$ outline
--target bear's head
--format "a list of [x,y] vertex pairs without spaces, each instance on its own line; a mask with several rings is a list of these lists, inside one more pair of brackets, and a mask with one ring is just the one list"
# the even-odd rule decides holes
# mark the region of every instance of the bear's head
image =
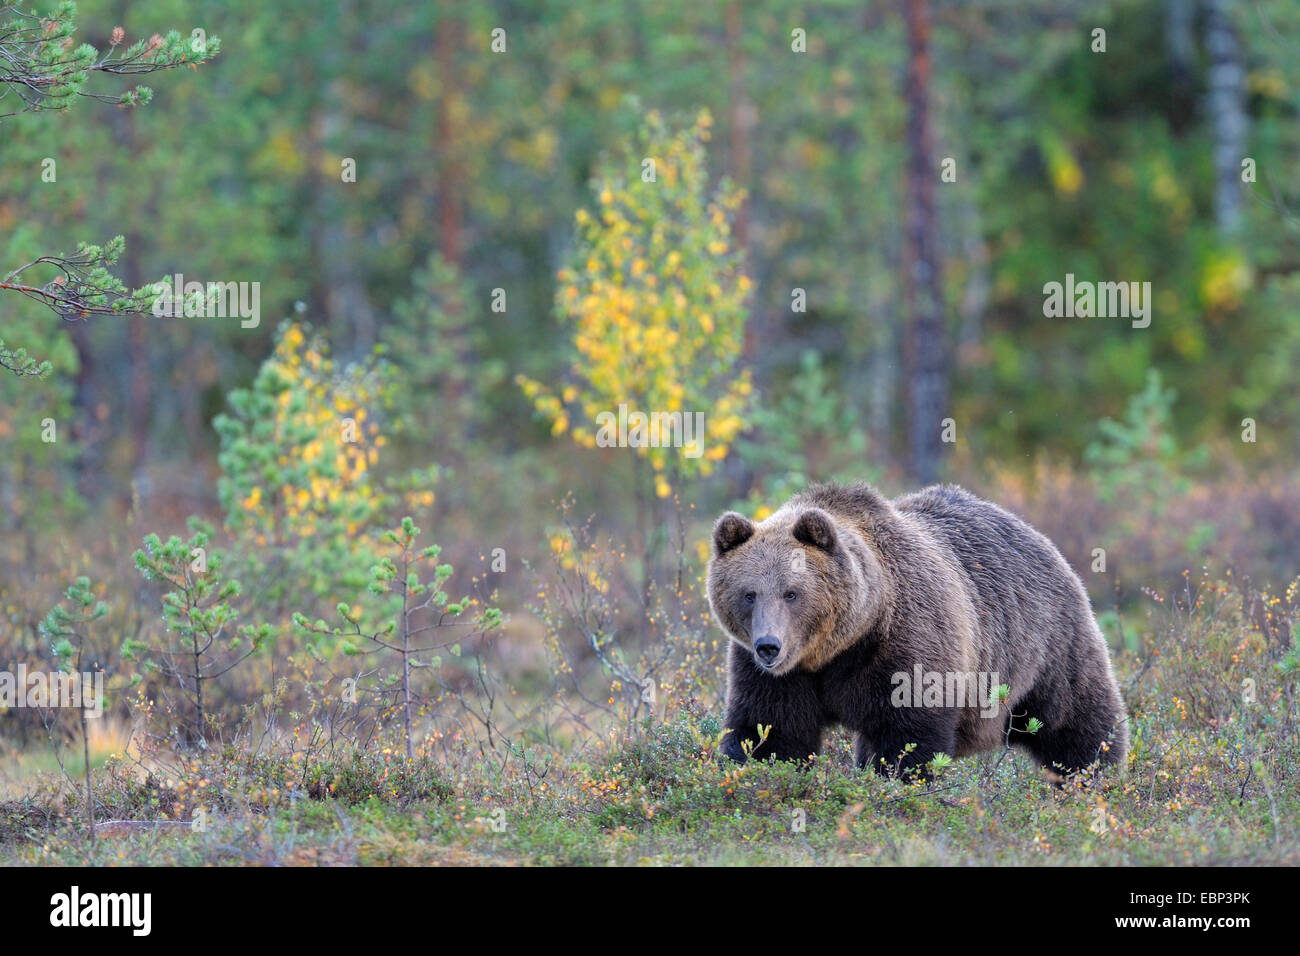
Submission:
[[714,525],[707,589],[713,615],[732,640],[751,653],[758,668],[775,676],[797,669],[817,670],[869,631],[884,607],[885,578],[880,563],[857,529],[820,508],[790,504],[758,524],[735,512],[724,513]]

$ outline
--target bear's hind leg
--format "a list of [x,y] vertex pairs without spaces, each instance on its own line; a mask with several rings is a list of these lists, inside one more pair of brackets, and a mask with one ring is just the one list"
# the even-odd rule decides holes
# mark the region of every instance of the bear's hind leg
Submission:
[[[1109,707],[1101,706],[1091,711],[1086,718],[1067,722],[1063,720],[1046,722],[1034,733],[1028,733],[1028,719],[1036,713],[1032,702],[1028,701],[1016,710],[1024,712],[1011,719],[1011,742],[1023,746],[1044,766],[1055,774],[1070,775],[1094,764],[1105,766],[1122,764],[1127,751],[1127,727],[1111,718]],[[1126,720],[1121,713],[1117,720]]]

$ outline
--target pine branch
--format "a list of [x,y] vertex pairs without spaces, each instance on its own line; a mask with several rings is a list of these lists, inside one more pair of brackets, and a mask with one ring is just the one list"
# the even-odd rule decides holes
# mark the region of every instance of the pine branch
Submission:
[[89,44],[74,42],[76,3],[63,2],[48,16],[26,13],[13,4],[0,4],[0,107],[12,107],[0,114],[0,120],[26,112],[68,109],[78,96],[128,107],[150,102],[152,90],[140,85],[120,94],[105,94],[85,89],[90,73],[126,76],[136,76],[188,65],[194,68],[216,56],[220,49],[220,38],[197,35],[186,38],[176,31],[139,40],[119,53],[126,36],[120,26],[112,31],[109,49],[102,53]]
[[[76,3],[62,1],[48,17],[24,12],[14,4],[0,2],[0,120],[22,113],[68,109],[79,96],[128,108],[151,101],[151,89],[140,85],[119,94],[103,94],[85,88],[91,72],[131,77],[186,65],[196,68],[220,51],[220,40],[196,29],[188,39],[175,31],[135,42],[122,51],[126,36],[121,26],[112,29],[109,48],[103,54],[90,44],[75,44]],[[11,271],[0,282],[0,290],[14,291],[49,307],[66,320],[84,319],[96,314],[136,314],[150,311],[154,298],[149,288],[131,291],[108,271],[123,251],[124,241],[120,235],[102,246],[81,244],[73,255],[44,255]],[[0,367],[21,376],[43,376],[51,370],[51,363],[30,357],[23,348],[11,349],[0,339]]]

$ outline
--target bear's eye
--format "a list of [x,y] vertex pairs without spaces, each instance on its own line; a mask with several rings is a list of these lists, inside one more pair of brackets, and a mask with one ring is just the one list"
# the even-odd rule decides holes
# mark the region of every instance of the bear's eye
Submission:
[[744,599],[746,603],[751,605],[755,603],[756,597],[756,592],[752,591],[747,591],[744,595]]
[[794,590],[790,590],[784,593],[784,600],[788,603],[794,602],[797,598],[797,594]]

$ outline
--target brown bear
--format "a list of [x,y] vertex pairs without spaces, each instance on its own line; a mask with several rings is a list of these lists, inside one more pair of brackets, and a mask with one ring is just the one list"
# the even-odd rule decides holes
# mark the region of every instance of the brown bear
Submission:
[[[1094,763],[1122,765],[1128,748],[1127,718],[1104,641],[1079,578],[1049,540],[1021,519],[955,485],[932,486],[890,501],[865,484],[815,486],[797,495],[759,524],[733,511],[720,516],[714,527],[707,587],[712,613],[729,636],[727,707],[722,751],[728,756],[804,760],[820,752],[824,728],[835,723],[854,732],[854,760],[886,774],[925,772],[937,753],[957,757],[1013,743],[1025,747],[1052,772],[1071,773]],[[760,740],[758,725],[771,729]]]

